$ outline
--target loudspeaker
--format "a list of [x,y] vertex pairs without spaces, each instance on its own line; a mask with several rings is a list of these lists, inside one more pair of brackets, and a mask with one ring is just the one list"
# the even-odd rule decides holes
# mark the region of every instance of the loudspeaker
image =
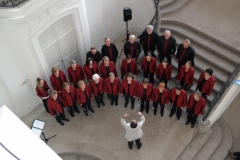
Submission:
[[131,8],[128,7],[124,7],[123,10],[123,19],[126,23],[126,21],[130,21],[132,18],[132,12]]

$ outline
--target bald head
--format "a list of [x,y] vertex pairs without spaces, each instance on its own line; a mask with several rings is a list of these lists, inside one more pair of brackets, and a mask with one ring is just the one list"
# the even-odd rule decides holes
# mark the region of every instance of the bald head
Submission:
[[171,34],[170,30],[165,30],[164,35],[165,39],[170,39],[168,38],[172,35]]

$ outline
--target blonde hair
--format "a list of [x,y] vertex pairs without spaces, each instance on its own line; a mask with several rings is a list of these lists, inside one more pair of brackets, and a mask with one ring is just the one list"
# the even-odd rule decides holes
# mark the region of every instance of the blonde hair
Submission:
[[105,56],[102,58],[102,60],[103,64],[105,59],[106,60],[110,61],[109,57]]
[[68,86],[70,85],[66,82],[65,81],[62,85],[63,89],[67,86]]
[[58,68],[54,67],[51,69],[52,74],[56,73],[58,70]]
[[81,87],[80,86],[85,84],[83,80],[79,80],[77,83],[77,86]]
[[161,82],[158,84],[158,87],[166,88],[164,87],[166,86],[165,83]]
[[55,91],[57,90],[52,90],[50,93],[51,98],[52,97],[59,92]]

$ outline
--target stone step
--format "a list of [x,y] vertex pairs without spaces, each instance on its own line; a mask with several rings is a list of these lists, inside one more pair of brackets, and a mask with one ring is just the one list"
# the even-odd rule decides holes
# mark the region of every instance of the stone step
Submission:
[[215,151],[211,156],[209,159],[210,160],[215,160],[215,159],[217,160],[224,159],[228,154],[229,149],[232,147],[233,141],[232,132],[230,128],[226,122],[223,118],[220,118],[217,122],[220,126],[222,130],[222,135],[223,133],[222,137],[223,137],[221,142],[217,149]]
[[212,134],[208,141],[206,142],[195,156],[193,159],[196,160],[204,160],[202,159],[206,160],[209,159],[212,154],[217,148],[221,142],[222,138],[223,134],[222,136],[222,131],[220,125],[217,123],[215,123],[212,127]]
[[162,6],[162,8],[160,5],[160,9],[161,15],[165,15],[170,14],[180,9],[191,0],[175,0],[173,1],[172,1],[168,3],[167,4]]
[[83,153],[70,153],[72,152],[68,153],[60,154],[59,155],[62,159],[63,160],[101,160],[101,159],[91,155]]
[[166,8],[170,6],[178,0],[160,0],[159,4],[160,10]]

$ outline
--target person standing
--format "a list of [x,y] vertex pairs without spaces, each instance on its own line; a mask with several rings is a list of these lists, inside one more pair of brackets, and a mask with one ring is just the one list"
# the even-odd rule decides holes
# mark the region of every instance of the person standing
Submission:
[[85,75],[88,80],[88,81],[92,80],[92,75],[95,74],[99,74],[99,69],[98,65],[94,60],[93,62],[92,58],[88,58],[86,61],[86,65],[85,63],[83,67]]
[[168,63],[168,61],[165,57],[165,60],[164,58],[161,64],[160,62],[155,72],[156,74],[156,78],[157,78],[159,82],[161,82],[165,83],[165,88],[167,88],[167,83],[170,81],[172,72],[172,65]]
[[206,104],[206,102],[204,98],[202,98],[202,93],[199,91],[195,91],[195,93],[191,94],[188,100],[187,105],[187,120],[185,124],[188,125],[190,122],[191,124],[191,128],[194,128],[194,126],[196,122],[198,116],[202,116],[203,115]]
[[147,56],[146,56],[142,59],[141,68],[143,70],[144,74],[144,78],[148,78],[150,79],[150,83],[153,84],[154,84],[154,75],[156,68],[156,59],[153,57],[152,56],[151,51],[148,51]]
[[231,150],[229,150],[229,154],[231,158],[231,160],[240,160],[240,152],[234,152]]
[[67,82],[67,80],[66,76],[62,70],[58,70],[58,68],[54,67],[51,69],[52,75],[50,77],[50,81],[53,88],[55,90],[59,92],[61,92],[62,88],[62,84],[65,82]]
[[115,102],[115,106],[119,105],[118,104],[118,94],[120,93],[121,87],[120,80],[116,77],[115,76],[113,72],[110,72],[109,74],[109,78],[106,78],[105,81],[105,91],[110,97],[111,104],[112,106]]
[[94,74],[92,77],[92,80],[90,80],[90,87],[91,91],[93,94],[95,98],[98,108],[100,108],[100,103],[103,106],[105,106],[105,103],[103,101],[104,90],[105,90],[104,84],[104,80],[101,78],[100,77],[98,74]]
[[185,90],[181,89],[181,85],[176,85],[176,87],[171,89],[169,93],[169,98],[171,109],[169,117],[172,117],[176,111],[177,120],[179,120],[181,116],[182,110],[185,106],[187,103],[187,95]]
[[122,80],[125,74],[130,72],[134,74],[134,75],[138,75],[138,70],[137,66],[136,61],[135,59],[132,59],[132,55],[131,54],[127,55],[126,59],[123,59],[121,65],[121,72]]
[[74,112],[72,111],[78,112],[76,113],[80,113],[80,112],[77,107],[76,102],[76,91],[74,87],[65,82],[64,84],[63,82],[63,89],[61,93],[62,101],[63,104],[67,109],[72,117],[74,117]]
[[140,36],[140,45],[143,46],[145,56],[147,56],[147,52],[150,50],[152,54],[152,56],[156,58],[156,56],[154,54],[154,50],[156,49],[158,42],[159,38],[158,34],[154,31],[153,32],[153,27],[152,25],[148,25],[146,29]]
[[158,84],[158,88],[155,88],[153,91],[152,96],[152,100],[154,104],[154,115],[156,115],[158,107],[159,103],[160,105],[160,114],[163,118],[164,110],[164,109],[167,103],[169,102],[168,91],[169,90],[165,89],[165,84],[162,82]]
[[50,90],[50,89],[46,81],[40,78],[37,78],[36,82],[37,82],[36,88],[35,91],[36,89],[36,94],[37,94],[39,98],[41,98],[44,105],[46,111],[49,113],[47,103],[47,101],[49,97],[48,93]]
[[135,140],[138,150],[139,149],[141,148],[142,144],[140,141],[140,139],[143,135],[142,129],[141,129],[144,122],[145,122],[145,118],[140,111],[139,113],[138,111],[138,115],[142,118],[139,119],[141,119],[138,123],[137,121],[133,119],[131,122],[132,123],[126,123],[126,122],[125,118],[129,116],[129,114],[125,113],[124,114],[122,118],[121,116],[121,121],[120,121],[123,126],[126,130],[125,138],[127,139],[128,143],[129,149],[132,149],[133,144],[133,140]]
[[[143,111],[145,107],[146,110],[147,115],[149,111],[149,103],[152,96],[152,91],[153,89],[152,84],[150,84],[148,79],[146,78],[144,78],[142,83],[138,85],[136,94],[136,98],[137,96],[140,100],[141,98],[140,112],[144,112]],[[144,102],[145,104],[146,102],[146,108],[145,106]]]
[[58,93],[57,91],[53,90],[52,90],[50,94],[50,96],[48,100],[47,99],[47,103],[48,109],[51,115],[54,116],[58,123],[63,126],[65,124],[61,121],[63,120],[67,122],[69,122],[69,121],[65,116],[63,109],[60,104],[56,101]]
[[108,60],[110,59],[106,56],[104,56],[102,60],[102,63],[100,65],[100,74],[102,79],[103,77],[104,81],[107,77],[108,78],[109,73],[112,72],[114,73],[117,78],[118,76],[117,71],[115,66],[113,62]]
[[135,35],[130,35],[129,37],[129,41],[125,43],[124,47],[124,51],[126,58],[129,54],[133,56],[131,57],[136,60],[138,57],[141,51],[140,45],[138,41],[135,41]]
[[171,37],[171,33],[170,30],[166,30],[163,35],[159,37],[158,46],[158,56],[161,64],[164,58],[166,58],[171,65],[171,59],[174,54],[175,54],[176,50],[176,40],[172,35]]
[[102,53],[102,57],[106,56],[110,58],[108,59],[113,62],[115,64],[117,61],[118,55],[118,51],[115,45],[115,44],[110,42],[110,38],[107,37],[104,39],[105,43],[102,47],[101,51]]
[[71,86],[72,84],[76,89],[77,87],[77,82],[80,80],[84,80],[85,78],[83,70],[81,66],[82,65],[76,64],[76,61],[75,60],[71,60],[70,63],[70,67],[68,67],[68,75]]
[[192,66],[191,61],[187,61],[184,66],[183,64],[180,69],[178,74],[177,79],[178,80],[180,81],[180,84],[182,88],[183,89],[187,92],[191,87],[193,84],[194,76],[194,72],[195,72],[193,68],[192,69],[191,64]]
[[131,100],[131,109],[134,109],[135,98],[134,98],[136,95],[136,91],[138,86],[138,82],[134,79],[134,77],[132,73],[127,73],[122,81],[121,89],[121,93],[122,93],[124,97],[125,95],[125,102],[124,106],[126,109],[129,101],[129,97]]
[[96,62],[98,65],[99,63],[102,59],[101,53],[98,51],[97,50],[95,46],[92,46],[91,49],[91,51],[88,51],[87,54],[86,59],[91,58],[92,58],[92,60]]
[[202,96],[206,101],[207,99],[207,95],[208,97],[211,93],[213,89],[215,82],[215,77],[211,74],[213,74],[213,70],[210,68],[208,68],[204,71],[206,72],[202,72],[198,80],[196,90],[195,88],[196,92],[198,90],[202,92]]

